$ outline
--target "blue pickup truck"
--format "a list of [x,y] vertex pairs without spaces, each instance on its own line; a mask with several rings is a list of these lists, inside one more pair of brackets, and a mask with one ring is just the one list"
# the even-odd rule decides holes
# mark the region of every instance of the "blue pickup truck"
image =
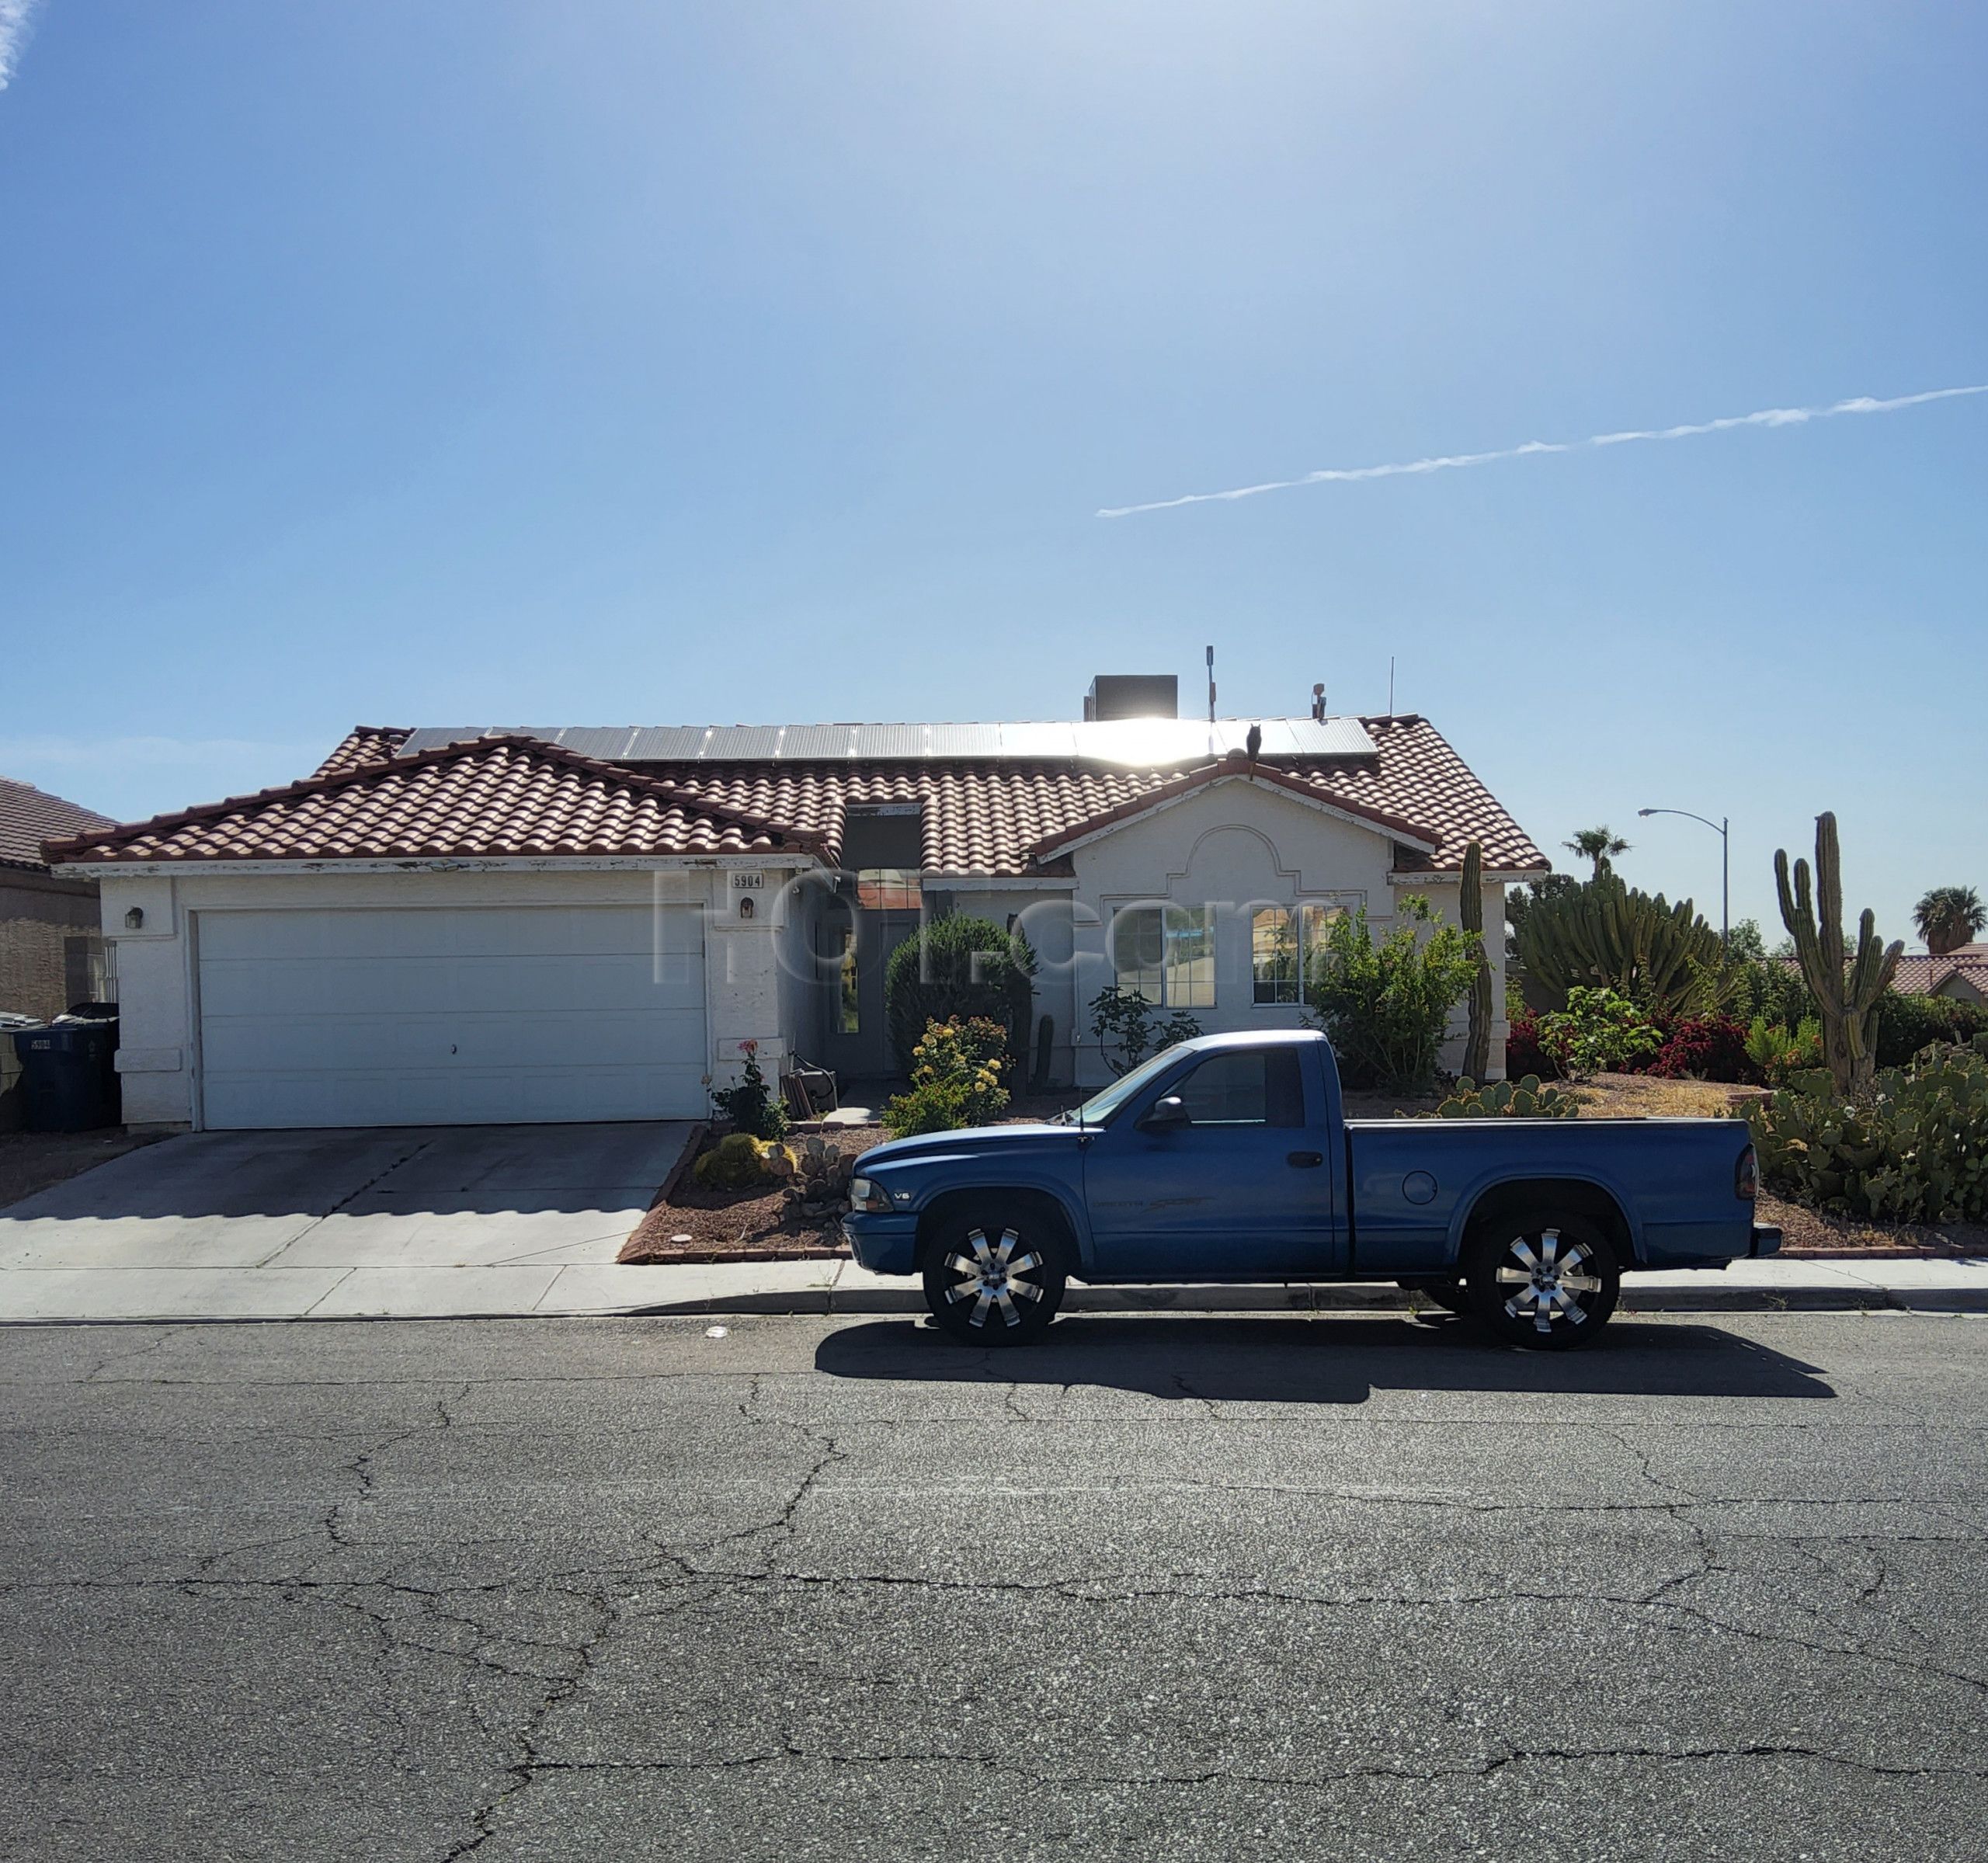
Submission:
[[1332,1046],[1315,1032],[1280,1031],[1203,1037],[1167,1049],[1054,1121],[1001,1125],[896,1140],[857,1160],[846,1229],[857,1260],[878,1273],[922,1276],[927,1303],[941,1328],[974,1345],[1031,1342],[1054,1319],[1068,1281],[1242,1283],[1305,1279],[1390,1281],[1481,1320],[1505,1342],[1547,1350],[1580,1345],[1600,1334],[1614,1307],[1624,1271],[1712,1267],[1778,1250],[1780,1232],[1754,1224],[1757,1160],[1743,1122],[1711,1119],[1347,1120]]

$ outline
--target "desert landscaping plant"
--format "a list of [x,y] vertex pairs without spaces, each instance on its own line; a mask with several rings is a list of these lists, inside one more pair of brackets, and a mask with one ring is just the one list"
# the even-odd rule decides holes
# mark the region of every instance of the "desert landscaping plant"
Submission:
[[1778,902],[1805,981],[1817,1005],[1822,1026],[1823,1058],[1840,1094],[1853,1096],[1868,1088],[1875,1069],[1878,1004],[1891,983],[1903,950],[1902,940],[1882,947],[1876,937],[1875,913],[1867,907],[1861,914],[1854,958],[1847,954],[1843,928],[1840,852],[1835,817],[1826,812],[1817,817],[1813,892],[1809,861],[1798,857],[1794,864],[1792,885],[1787,853],[1778,849],[1774,861]]
[[791,1159],[780,1146],[755,1138],[749,1132],[738,1131],[727,1135],[697,1159],[692,1172],[693,1181],[701,1190],[735,1190],[762,1187],[791,1167]]
[[1468,937],[1459,927],[1438,924],[1427,902],[1413,894],[1401,900],[1395,926],[1378,943],[1373,937],[1364,907],[1333,919],[1327,933],[1323,961],[1310,968],[1305,996],[1314,1020],[1330,1036],[1343,1073],[1350,1084],[1400,1093],[1427,1093],[1435,1083],[1437,1056],[1452,1011],[1472,987],[1479,965]]
[[1460,923],[1472,945],[1475,973],[1468,998],[1468,1020],[1462,1072],[1470,1079],[1482,1079],[1489,1070],[1493,1005],[1493,976],[1489,956],[1485,947],[1482,906],[1481,843],[1474,839],[1466,846],[1460,879]]
[[1200,1021],[1184,1010],[1173,1010],[1162,1018],[1153,1004],[1139,991],[1114,985],[1099,992],[1090,1002],[1093,1032],[1108,1064],[1121,1076],[1138,1065],[1149,1056],[1203,1033]]
[[1616,990],[1576,985],[1568,991],[1566,1010],[1541,1017],[1538,1033],[1541,1044],[1558,1059],[1562,1072],[1578,1077],[1600,1072],[1633,1071],[1656,1055],[1663,1046],[1663,1034],[1637,1003]]
[[1663,897],[1631,888],[1611,871],[1592,881],[1538,897],[1526,909],[1518,933],[1518,955],[1531,984],[1559,999],[1574,987],[1604,987],[1631,998],[1655,1018],[1701,1013],[1722,1007],[1732,987],[1718,932],[1700,916],[1688,898],[1673,905]]
[[1767,1187],[1823,1211],[1871,1221],[1954,1222],[1988,1219],[1988,1035],[1969,1046],[1936,1046],[1924,1051],[1907,1068],[1877,1072],[1857,1100],[1845,1099],[1825,1069],[1809,1070],[1747,1113]]
[[971,1017],[931,1022],[914,1049],[909,1090],[885,1102],[881,1121],[894,1138],[989,1124],[1006,1107],[1010,1097],[1001,1077],[1009,1065],[1006,1031],[992,1018]]
[[757,1043],[749,1040],[741,1044],[743,1060],[742,1082],[732,1087],[713,1090],[711,1098],[719,1117],[729,1123],[737,1132],[766,1141],[778,1141],[790,1127],[787,1111],[777,1091],[768,1085],[757,1059]]
[[1434,1116],[1452,1118],[1507,1117],[1529,1118],[1562,1118],[1578,1116],[1580,1103],[1571,1093],[1542,1083],[1537,1076],[1527,1075],[1518,1080],[1496,1083],[1479,1087],[1471,1078],[1459,1079],[1453,1092],[1434,1109]]
[[915,1050],[931,1022],[978,1017],[998,1023],[1004,1031],[1006,1055],[1018,1068],[1025,1064],[1035,958],[1026,939],[984,918],[951,915],[932,919],[889,954],[885,972],[885,1017],[891,1044],[900,1065],[910,1070]]

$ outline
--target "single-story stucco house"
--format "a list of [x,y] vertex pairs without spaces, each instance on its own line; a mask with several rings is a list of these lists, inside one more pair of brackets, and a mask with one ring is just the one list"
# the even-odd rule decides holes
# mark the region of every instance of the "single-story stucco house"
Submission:
[[99,923],[98,888],[94,878],[71,867],[56,873],[42,850],[44,841],[113,829],[111,819],[21,781],[0,776],[0,1010],[46,1018],[60,1014],[76,1002],[103,1000],[109,987]]
[[[752,1041],[770,1074],[799,1055],[851,1078],[892,1072],[884,1021],[883,958],[927,913],[962,911],[1020,927],[1038,955],[1034,1017],[1049,1019],[1052,1077],[1088,1083],[1110,1077],[1087,1006],[1114,979],[1193,1013],[1208,1030],[1291,1025],[1302,1016],[1288,957],[1337,911],[1362,905],[1382,928],[1413,893],[1454,922],[1466,843],[1482,843],[1485,923],[1500,926],[1504,886],[1546,872],[1548,863],[1428,721],[1416,715],[1190,721],[1172,715],[1172,681],[1101,679],[1080,722],[515,729],[356,728],[312,775],[287,787],[50,845],[64,873],[98,881],[120,981],[127,1121],[208,1128],[648,1118],[701,1115]],[[1493,937],[1495,1052],[1503,1051],[1502,941]]]

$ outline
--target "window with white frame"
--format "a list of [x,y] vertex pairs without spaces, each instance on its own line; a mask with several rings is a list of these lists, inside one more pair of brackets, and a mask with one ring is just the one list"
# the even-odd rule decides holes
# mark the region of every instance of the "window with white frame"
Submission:
[[1214,916],[1211,907],[1155,906],[1123,908],[1114,917],[1111,930],[1113,962],[1118,987],[1140,993],[1160,1007],[1209,1008],[1215,1004]]
[[1303,985],[1323,958],[1331,923],[1345,909],[1339,904],[1315,900],[1301,902],[1296,909],[1270,904],[1255,909],[1249,919],[1253,1000],[1259,1005],[1295,1004],[1303,1000]]

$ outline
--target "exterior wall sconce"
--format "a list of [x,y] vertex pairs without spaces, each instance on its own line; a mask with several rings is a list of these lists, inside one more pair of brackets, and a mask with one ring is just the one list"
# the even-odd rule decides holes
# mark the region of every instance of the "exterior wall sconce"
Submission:
[[756,904],[754,898],[749,893],[741,896],[739,901],[738,916],[741,920],[750,920],[755,916]]
[[144,912],[141,907],[134,906],[127,909],[124,915],[123,921],[126,929],[132,930],[142,929],[144,919]]

